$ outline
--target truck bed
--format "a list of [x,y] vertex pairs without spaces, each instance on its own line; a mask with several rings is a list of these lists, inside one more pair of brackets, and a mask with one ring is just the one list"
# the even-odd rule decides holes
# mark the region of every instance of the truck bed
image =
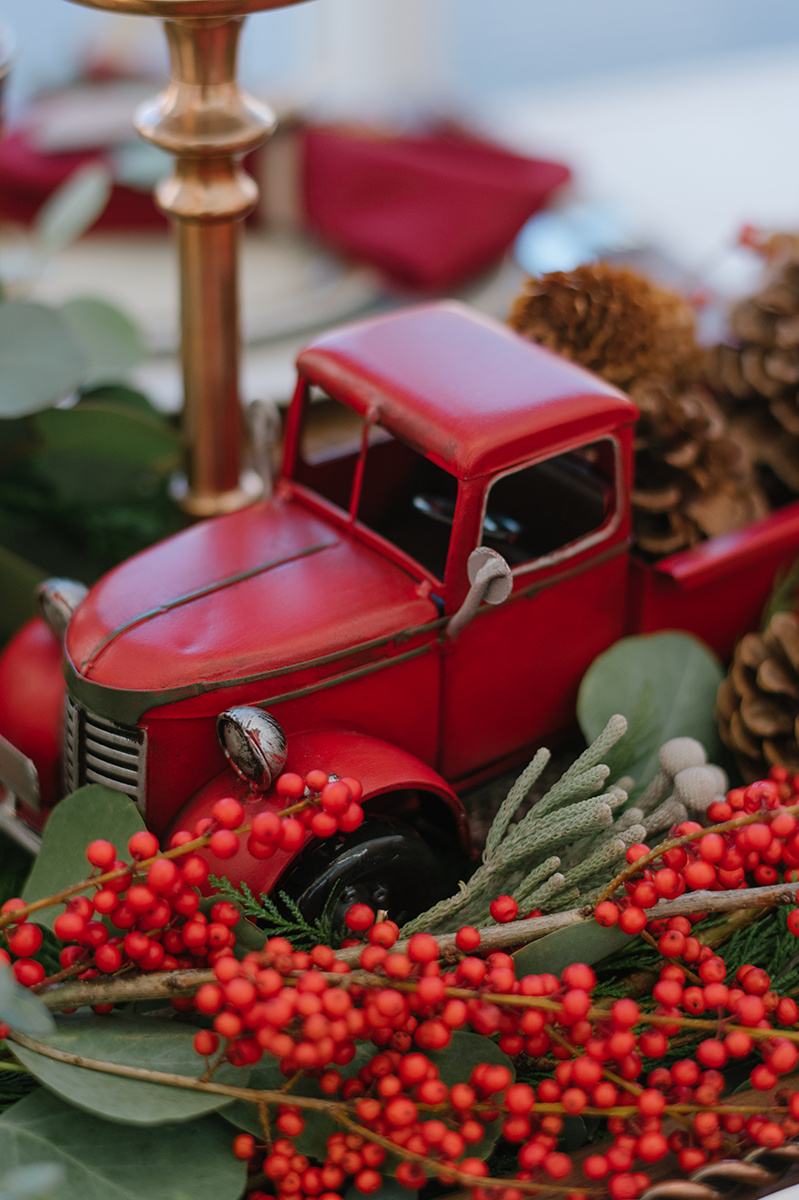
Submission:
[[760,628],[763,611],[777,578],[791,567],[799,556],[799,500],[794,502],[741,530],[714,538],[652,564],[633,556],[630,570],[629,633],[646,633],[669,628],[684,629],[697,635],[724,659],[728,659],[737,640],[745,633]]

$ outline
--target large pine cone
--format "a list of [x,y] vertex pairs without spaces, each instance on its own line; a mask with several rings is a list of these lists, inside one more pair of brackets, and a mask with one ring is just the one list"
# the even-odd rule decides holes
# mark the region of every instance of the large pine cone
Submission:
[[[756,294],[736,305],[730,315],[730,339],[712,349],[707,356],[707,381],[729,415],[730,425],[738,439],[746,444],[753,459],[790,494],[799,492],[799,241],[786,235],[774,238],[766,286]],[[775,489],[775,501],[789,498]]]
[[641,412],[635,434],[635,484],[631,495],[634,539],[641,551],[659,556],[675,552],[702,539],[740,528],[767,512],[763,496],[754,484],[750,464],[740,445],[728,436],[720,410],[703,388],[671,389],[663,385],[650,384],[636,386],[631,393]]
[[570,272],[554,272],[529,281],[514,303],[508,323],[523,335],[600,374],[605,379],[628,391],[643,379],[654,378],[677,383],[694,381],[699,375],[701,355],[695,339],[694,313],[680,297],[656,286],[630,270],[599,263],[580,266]]
[[749,782],[763,777],[772,765],[784,765],[793,773],[799,772],[799,618],[793,613],[781,612],[773,615],[764,634],[749,633],[737,644],[728,676],[719,687],[716,714],[722,740],[734,753],[742,773]]
[[702,356],[695,340],[693,312],[682,299],[630,271],[600,263],[579,267],[570,273],[556,272],[529,282],[514,304],[509,324],[522,334],[593,370],[630,393],[642,412],[635,434],[635,484],[632,496],[634,538],[639,549],[653,557],[674,553],[707,537],[740,528],[768,510],[763,496],[756,484],[746,454],[728,435],[722,414],[700,381]]

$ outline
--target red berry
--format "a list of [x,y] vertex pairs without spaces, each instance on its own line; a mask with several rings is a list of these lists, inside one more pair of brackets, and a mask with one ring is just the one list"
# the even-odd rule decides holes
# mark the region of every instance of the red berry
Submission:
[[229,828],[225,828],[214,831],[209,840],[209,848],[212,854],[219,858],[224,859],[232,858],[238,851],[240,847],[239,837]]
[[637,906],[632,905],[621,912],[618,923],[621,930],[627,934],[634,935],[640,933],[646,926],[648,919],[644,910]]
[[479,947],[481,940],[481,936],[479,930],[471,926],[463,926],[456,932],[456,944],[459,949],[465,953],[471,953]]
[[251,1159],[255,1153],[255,1140],[252,1135],[245,1133],[241,1133],[234,1138],[233,1145],[233,1153],[238,1159],[245,1160]]
[[212,817],[223,829],[234,830],[244,822],[244,809],[240,802],[232,797],[223,797],[216,801],[211,810]]
[[518,906],[515,900],[509,895],[500,895],[493,900],[490,905],[490,913],[493,919],[499,923],[507,923],[515,920],[518,913]]
[[87,848],[86,857],[91,864],[104,870],[107,870],[112,867],[116,859],[116,850],[112,843],[103,839],[98,839],[91,842]]
[[13,928],[8,935],[8,947],[14,955],[20,957],[29,957],[36,953],[41,946],[43,938],[41,929],[33,923],[25,922]]
[[601,925],[605,927],[613,926],[618,922],[619,916],[619,910],[616,904],[612,900],[607,900],[599,903],[596,907],[594,914],[596,921]]
[[345,923],[348,928],[354,932],[362,932],[370,928],[375,923],[375,912],[366,904],[358,903],[350,907],[345,914]]
[[139,861],[153,857],[159,852],[159,844],[157,838],[152,833],[142,830],[133,835],[129,840],[128,845],[128,852],[134,860]]

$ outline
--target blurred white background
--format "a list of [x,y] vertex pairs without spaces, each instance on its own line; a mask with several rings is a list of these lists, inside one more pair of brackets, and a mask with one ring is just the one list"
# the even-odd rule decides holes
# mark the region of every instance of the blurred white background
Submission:
[[[799,6],[792,0],[594,0],[315,0],[286,9],[249,18],[241,72],[247,85],[258,90],[296,90],[319,94],[321,68],[328,102],[407,100],[407,87],[414,86],[421,100],[473,101],[520,89],[536,89],[552,84],[605,77],[621,71],[714,58],[735,51],[799,44]],[[86,10],[62,0],[0,0],[0,16],[16,29],[21,49],[13,90],[18,101],[34,89],[69,79],[87,45],[126,23],[124,19]],[[157,62],[162,49],[149,21],[138,19],[142,38]]]

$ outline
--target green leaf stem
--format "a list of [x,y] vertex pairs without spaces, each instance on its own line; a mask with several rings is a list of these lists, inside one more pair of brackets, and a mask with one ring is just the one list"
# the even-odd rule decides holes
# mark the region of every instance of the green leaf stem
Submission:
[[[185,1121],[217,1110],[232,1102],[229,1097],[113,1075],[52,1059],[12,1041],[8,1049],[42,1084],[73,1105],[110,1121],[150,1126],[168,1122]],[[205,1069],[204,1061],[193,1048],[194,1028],[162,1019],[115,1014],[104,1017],[90,1016],[57,1018],[55,1032],[40,1040],[58,1050],[114,1064],[196,1077]],[[238,1086],[248,1086],[249,1073],[247,1069],[221,1065],[213,1076],[216,1082]]]

